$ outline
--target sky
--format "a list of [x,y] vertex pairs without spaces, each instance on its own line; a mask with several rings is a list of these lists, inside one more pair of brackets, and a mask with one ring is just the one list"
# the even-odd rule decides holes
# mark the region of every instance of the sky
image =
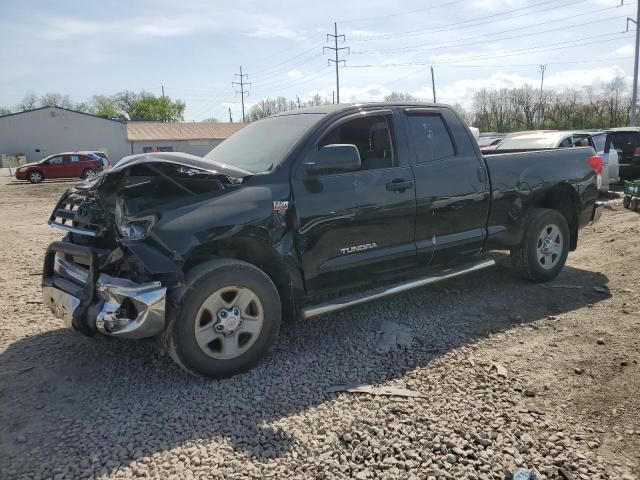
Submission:
[[186,102],[185,121],[198,121],[212,117],[228,122],[230,107],[234,122],[242,119],[237,73],[241,66],[248,82],[245,109],[260,99],[279,96],[305,101],[317,93],[330,100],[336,89],[335,66],[327,61],[335,55],[322,47],[335,45],[327,36],[338,25],[340,53],[340,102],[380,101],[391,91],[407,92],[430,102],[432,98],[430,66],[434,67],[437,101],[471,107],[474,90],[519,87],[528,84],[540,88],[540,65],[546,65],[544,87],[556,89],[591,87],[597,89],[618,75],[632,80],[635,25],[625,34],[627,16],[635,17],[635,1],[604,0],[365,0],[311,2],[275,0],[264,1],[188,0],[0,0],[0,106],[16,106],[27,92],[68,94],[75,103],[97,94],[111,95],[122,90],[147,91],[160,96],[161,92]]

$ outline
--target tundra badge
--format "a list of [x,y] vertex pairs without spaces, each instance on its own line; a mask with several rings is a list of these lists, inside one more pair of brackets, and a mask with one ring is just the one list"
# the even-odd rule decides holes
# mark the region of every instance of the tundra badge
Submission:
[[373,242],[371,243],[370,243],[354,246],[342,248],[340,250],[343,255],[346,254],[354,253],[376,248],[378,247],[377,243]]

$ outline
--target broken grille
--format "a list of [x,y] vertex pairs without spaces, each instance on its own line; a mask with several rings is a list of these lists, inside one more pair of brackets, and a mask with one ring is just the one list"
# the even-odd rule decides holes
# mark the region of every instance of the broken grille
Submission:
[[59,228],[77,234],[95,237],[101,233],[102,226],[92,222],[93,212],[93,207],[95,204],[95,200],[84,195],[74,192],[67,192],[61,198],[53,212],[48,223],[53,227]]

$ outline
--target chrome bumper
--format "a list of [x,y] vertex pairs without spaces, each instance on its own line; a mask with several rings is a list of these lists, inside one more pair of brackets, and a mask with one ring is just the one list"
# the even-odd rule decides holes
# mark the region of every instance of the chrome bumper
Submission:
[[[101,333],[112,336],[134,339],[150,337],[158,334],[164,329],[165,323],[166,289],[160,282],[141,284],[125,279],[100,274],[95,285],[96,308],[87,308],[87,314],[94,318],[85,319]],[[82,304],[80,299],[56,286],[43,286],[43,301],[57,317],[62,319],[67,327],[71,327],[75,311]],[[56,254],[53,266],[54,273],[58,276],[83,287],[89,280],[89,272]]]

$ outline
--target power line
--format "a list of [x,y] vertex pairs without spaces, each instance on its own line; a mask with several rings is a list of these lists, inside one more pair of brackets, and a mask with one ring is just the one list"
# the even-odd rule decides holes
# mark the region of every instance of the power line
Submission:
[[337,22],[334,25],[334,34],[327,34],[327,40],[328,42],[330,37],[334,39],[334,47],[323,46],[323,55],[326,50],[330,50],[334,51],[335,55],[335,60],[331,59],[328,59],[329,66],[333,62],[335,63],[336,81],[336,103],[339,104],[340,102],[339,77],[339,64],[342,62],[345,66],[347,61],[343,59],[339,59],[339,52],[346,49],[349,54],[349,47],[338,47],[338,39],[342,38],[344,43],[346,40],[345,34],[338,35]]
[[240,93],[241,97],[242,107],[242,113],[243,123],[245,123],[245,113],[244,96],[249,93],[245,91],[244,87],[247,85],[251,85],[251,83],[245,81],[245,77],[248,78],[248,75],[242,73],[242,68],[240,65],[239,74],[235,74],[233,75],[239,77],[239,82],[232,82],[232,85],[240,85],[240,92],[236,91],[236,94]]
[[[436,26],[438,27],[424,28],[392,33],[368,36],[369,37],[354,37],[354,42],[362,42],[386,39],[437,33],[454,30],[501,21],[512,20],[512,19],[537,13],[550,11],[585,2],[587,0],[573,0],[567,3],[553,7],[548,7],[538,11],[522,13],[517,15],[510,15],[511,13],[526,10],[556,2],[565,0],[547,0],[529,6],[517,8],[486,16],[477,17],[472,19]],[[509,17],[496,19],[496,17],[507,16]],[[481,20],[486,20],[488,21],[477,22]]]
[[385,15],[376,16],[360,18],[354,18],[345,20],[341,20],[341,23],[365,22],[370,20],[385,19],[392,17],[404,16],[435,9],[444,7],[449,6],[455,4],[461,3],[465,0],[456,0],[453,1],[429,7],[403,12]]
[[[378,50],[353,51],[353,55],[368,54],[394,53],[430,50],[439,50],[471,45],[493,44],[498,41],[514,39],[518,39],[526,37],[541,35],[552,32],[563,31],[574,28],[580,28],[588,25],[600,23],[610,20],[616,20],[620,18],[619,16],[613,16],[604,19],[600,18],[596,20],[572,25],[565,25],[556,28],[528,33],[521,33],[517,35],[498,38],[494,38],[493,35],[521,30],[522,27],[515,28],[497,32],[492,32],[491,39],[484,42],[470,42],[456,43],[460,41],[468,40],[487,37],[487,34],[478,35],[460,38],[453,41],[449,41],[434,43],[425,43],[403,47]],[[543,25],[560,21],[556,19],[546,22],[536,23],[536,27]]]
[[[451,60],[445,60],[437,62],[424,61],[420,62],[391,63],[381,64],[371,64],[349,65],[345,68],[400,67],[418,65],[428,65],[430,64],[439,65],[464,61],[485,60],[483,59],[499,58],[524,55],[532,53],[539,53],[567,48],[603,43],[611,41],[615,41],[626,36],[624,32],[609,33],[582,38],[566,42],[548,44],[525,48],[499,54],[489,54],[465,57]],[[587,39],[587,38],[594,41],[579,43],[572,45],[566,45],[564,44],[575,43]],[[592,40],[594,39],[608,37],[608,39],[602,40]],[[615,38],[611,38],[612,35],[620,35]],[[555,46],[551,48],[544,48],[548,46]]]

